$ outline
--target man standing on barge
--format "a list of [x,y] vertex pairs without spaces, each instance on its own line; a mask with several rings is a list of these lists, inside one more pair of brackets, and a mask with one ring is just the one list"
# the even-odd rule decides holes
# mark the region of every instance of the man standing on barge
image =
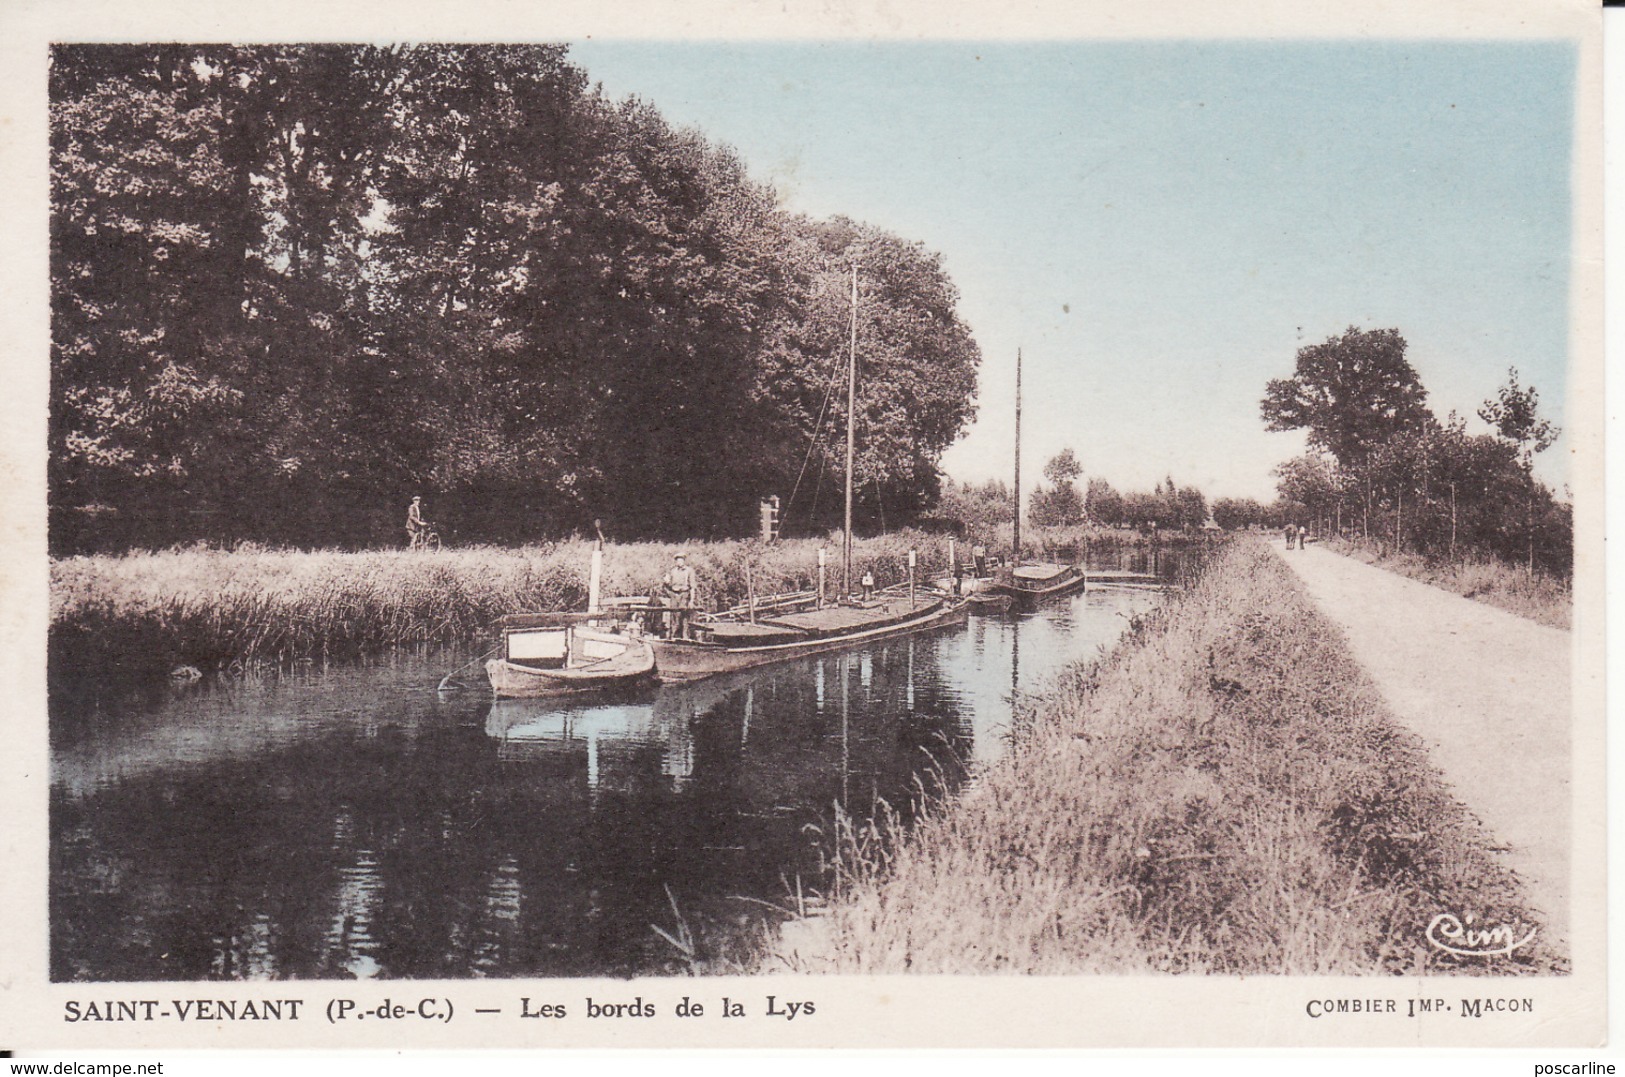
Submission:
[[665,618],[665,627],[667,638],[687,638],[690,613],[694,606],[696,583],[694,571],[686,564],[686,557],[681,551],[675,554],[673,566],[663,578],[664,604],[669,610]]

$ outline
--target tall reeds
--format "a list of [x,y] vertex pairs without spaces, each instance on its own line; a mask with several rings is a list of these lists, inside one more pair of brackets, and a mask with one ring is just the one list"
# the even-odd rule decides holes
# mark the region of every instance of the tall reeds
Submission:
[[906,830],[880,821],[848,827],[834,848],[827,904],[819,916],[790,923],[759,968],[849,973],[1136,972],[1407,974],[1448,971],[1543,972],[1562,967],[1562,956],[1533,947],[1490,965],[1428,946],[1425,927],[1441,911],[1501,923],[1523,914],[1514,880],[1496,864],[1478,824],[1447,794],[1417,738],[1397,726],[1332,626],[1317,614],[1279,559],[1250,537],[1232,542],[1197,586],[1136,623],[1115,650],[1095,666],[1076,668],[1019,705],[1013,749],[957,799],[936,804]]
[[[519,611],[585,610],[591,543],[577,540],[546,547],[477,547],[438,551],[308,552],[245,546],[230,550],[195,547],[103,557],[70,557],[51,565],[51,650],[54,675],[81,663],[95,663],[99,671],[164,672],[186,663],[208,672],[240,663],[358,655],[404,644],[478,639],[498,616]],[[804,538],[766,546],[750,542],[610,545],[605,551],[604,595],[653,594],[677,551],[685,552],[699,579],[701,604],[721,609],[746,601],[746,565],[758,594],[815,587],[818,541]],[[906,579],[908,550],[919,548],[922,573],[945,570],[945,539],[905,532],[856,542],[854,574],[871,569],[881,585]],[[839,546],[832,546],[828,582],[832,596],[840,583]]]

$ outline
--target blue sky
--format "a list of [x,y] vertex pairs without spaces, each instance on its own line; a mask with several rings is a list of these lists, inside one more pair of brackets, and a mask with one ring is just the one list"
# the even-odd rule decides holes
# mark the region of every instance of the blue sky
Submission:
[[[755,177],[774,183],[789,209],[866,220],[941,251],[984,355],[977,424],[943,458],[947,473],[966,481],[1008,476],[1012,456],[1014,352],[1024,350],[1024,465],[1030,475],[1063,446],[1120,487],[1148,488],[1167,473],[1214,496],[1273,496],[1272,466],[1301,450],[1301,435],[1264,433],[1257,409],[1267,379],[1290,374],[1296,349],[1354,326],[1400,328],[1437,413],[1473,414],[1514,365],[1540,392],[1545,414],[1561,424],[1569,340],[1570,173],[1575,47],[1567,42],[704,43],[615,41],[576,42],[572,55],[610,97],[643,96],[671,120],[738,148]],[[1541,464],[1547,482],[1565,482],[1562,441]]]

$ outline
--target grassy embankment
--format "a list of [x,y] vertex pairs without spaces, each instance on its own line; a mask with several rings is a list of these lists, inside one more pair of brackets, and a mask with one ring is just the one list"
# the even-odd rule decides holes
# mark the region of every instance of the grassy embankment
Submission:
[[[91,662],[131,673],[164,673],[182,663],[207,671],[242,663],[360,655],[403,644],[479,639],[500,615],[516,612],[585,609],[591,543],[576,540],[549,547],[455,549],[433,553],[400,551],[357,552],[184,548],[111,557],[73,557],[51,566],[51,641],[53,662]],[[719,609],[745,601],[748,576],[758,595],[815,587],[818,541],[805,538],[767,546],[744,542],[610,545],[604,554],[604,595],[651,594],[681,548],[700,579],[700,604]],[[854,575],[870,568],[882,586],[905,579],[908,549],[919,548],[921,579],[945,567],[946,542],[936,537],[904,532],[859,541],[855,546]],[[839,584],[839,547],[832,547],[828,580],[832,593]]]
[[1416,554],[1379,550],[1356,539],[1327,539],[1330,548],[1360,561],[1508,611],[1545,625],[1566,629],[1571,628],[1573,597],[1571,583],[1542,573],[1530,574],[1522,567],[1485,559],[1470,560],[1459,563],[1434,563]]
[[1333,628],[1315,611],[1279,559],[1256,540],[1232,542],[1200,584],[1134,626],[1119,647],[1093,667],[1079,667],[1023,703],[1013,750],[960,799],[932,806],[904,835],[865,825],[841,840],[825,912],[790,924],[759,968],[853,973],[1114,972],[1316,973],[1539,972],[1561,968],[1560,959],[1531,945],[1510,959],[1456,958],[1425,943],[1424,928],[1441,911],[1500,923],[1522,914],[1514,881],[1492,860],[1487,837],[1442,787],[1417,739],[1397,726]]

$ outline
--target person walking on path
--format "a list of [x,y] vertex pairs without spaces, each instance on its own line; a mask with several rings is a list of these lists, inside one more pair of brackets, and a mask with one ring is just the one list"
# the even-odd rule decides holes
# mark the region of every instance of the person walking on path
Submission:
[[1298,545],[1298,549],[1302,551],[1305,547],[1306,535],[1306,527],[1300,524],[1297,530]]
[[674,563],[663,579],[664,603],[668,610],[664,625],[667,638],[681,639],[687,638],[690,613],[694,607],[694,599],[696,591],[696,579],[693,569],[687,565],[685,553],[679,552],[674,555]]

